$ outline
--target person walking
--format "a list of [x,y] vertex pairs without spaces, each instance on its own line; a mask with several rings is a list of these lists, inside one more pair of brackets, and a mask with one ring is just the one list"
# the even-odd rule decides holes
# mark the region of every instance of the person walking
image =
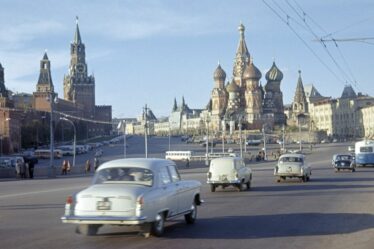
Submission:
[[91,164],[89,159],[88,158],[85,164],[85,173],[89,173],[91,169]]
[[16,161],[15,168],[16,174],[16,178],[21,178],[21,165],[17,162],[19,161]]
[[96,171],[99,166],[99,160],[96,156],[94,159],[94,170]]
[[26,167],[24,161],[23,163],[21,159],[17,159],[16,162],[16,166],[19,165],[18,168],[19,166],[20,172],[20,177],[24,179],[25,177],[26,179]]
[[61,169],[62,169],[61,173],[62,175],[66,175],[67,173],[67,166],[68,168],[67,160],[63,160],[62,166]]
[[71,169],[71,165],[69,160],[67,160],[67,173],[70,173]]
[[188,158],[186,161],[186,168],[189,168],[190,164],[190,160]]
[[30,179],[33,179],[34,173],[34,160],[32,159],[30,159],[28,163],[28,167],[29,175]]

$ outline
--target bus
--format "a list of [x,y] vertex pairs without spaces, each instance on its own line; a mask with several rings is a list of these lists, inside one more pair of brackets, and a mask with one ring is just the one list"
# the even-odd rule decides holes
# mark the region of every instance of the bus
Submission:
[[370,165],[368,164],[374,165],[374,141],[372,140],[363,140],[365,141],[360,141],[355,143],[355,157],[356,165],[359,166],[363,166]]
[[172,160],[181,161],[185,161],[189,160],[190,162],[193,153],[191,152],[193,151],[166,151],[165,154],[165,159]]
[[[36,149],[34,153],[35,157],[37,157],[39,159],[49,159],[51,154],[49,149]],[[61,157],[62,159],[63,154],[62,150],[58,149],[56,149],[52,152],[54,152],[54,158],[60,159]]]

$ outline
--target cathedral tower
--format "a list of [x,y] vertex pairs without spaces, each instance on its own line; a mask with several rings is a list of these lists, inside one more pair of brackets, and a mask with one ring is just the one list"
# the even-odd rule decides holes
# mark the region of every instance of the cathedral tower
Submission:
[[283,79],[283,74],[278,68],[274,61],[273,64],[269,71],[267,72],[265,77],[268,83],[265,86],[265,95],[263,103],[263,111],[265,115],[272,115],[274,120],[274,124],[281,125],[285,124],[285,119],[283,101],[283,95],[280,89],[281,80]]
[[259,85],[259,81],[262,75],[259,69],[253,64],[252,58],[246,66],[245,70],[243,74],[243,79],[245,83],[245,94],[244,92],[245,100],[245,111],[247,118],[248,123],[252,128],[256,128],[260,126],[262,122],[262,92]]
[[292,104],[292,112],[294,117],[296,117],[300,114],[304,114],[308,112],[308,107],[304,89],[302,80],[301,76],[301,72],[299,69],[298,74],[299,72],[299,76],[295,93],[294,100]]
[[88,76],[88,71],[86,62],[85,57],[85,46],[82,41],[79,29],[78,20],[77,18],[76,25],[76,29],[74,38],[73,42],[70,47],[70,54],[71,56],[69,70],[69,74],[64,76],[64,99],[78,104],[83,105],[86,111],[86,117],[92,118],[95,114],[95,79],[93,75]]
[[238,28],[240,36],[239,42],[234,63],[233,74],[235,82],[239,87],[242,87],[244,83],[243,84],[242,78],[245,68],[248,63],[250,59],[250,55],[248,51],[246,43],[244,34],[245,28],[243,24],[241,23]]

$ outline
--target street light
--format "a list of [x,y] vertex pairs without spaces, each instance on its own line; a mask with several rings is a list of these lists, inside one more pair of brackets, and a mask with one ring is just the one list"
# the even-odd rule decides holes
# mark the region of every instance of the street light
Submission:
[[208,155],[209,149],[209,125],[210,119],[208,115],[206,118],[207,131],[206,140],[206,161],[205,163],[208,167],[209,163]]
[[10,119],[11,118],[6,118],[4,119],[3,132],[4,134],[2,135],[0,135],[1,142],[0,145],[0,156],[2,156],[3,152],[3,138],[5,137],[5,129],[6,131],[5,126],[5,121],[9,121]]
[[263,124],[262,132],[263,132],[264,149],[264,160],[268,159],[267,158],[266,142],[265,125],[266,124]]
[[148,158],[148,149],[147,132],[148,127],[147,122],[147,120],[148,108],[146,104],[143,110],[144,120],[144,128],[145,144],[145,158]]
[[242,137],[242,117],[240,114],[239,119],[239,134],[240,150],[240,155],[242,159],[243,156],[243,148],[242,144],[243,146]]
[[304,122],[304,116],[305,118],[304,114],[299,114],[298,116],[299,132],[299,149],[301,154],[302,150],[302,146],[301,131],[301,122]]
[[76,152],[76,131],[75,124],[70,120],[64,117],[61,117],[60,120],[63,120],[69,122],[71,124],[72,124],[74,131],[73,147],[73,167],[75,166]]
[[225,153],[225,146],[224,139],[225,135],[226,127],[225,119],[223,117],[222,119],[222,123],[221,121],[222,125],[222,153]]
[[49,92],[49,95],[46,100],[50,102],[50,144],[50,166],[49,177],[52,178],[56,177],[56,170],[54,166],[54,136],[53,119],[54,105],[55,101],[58,102],[55,100],[56,94],[53,92]]
[[170,152],[171,148],[171,134],[170,121],[168,123],[168,133],[169,137],[168,142],[168,149]]

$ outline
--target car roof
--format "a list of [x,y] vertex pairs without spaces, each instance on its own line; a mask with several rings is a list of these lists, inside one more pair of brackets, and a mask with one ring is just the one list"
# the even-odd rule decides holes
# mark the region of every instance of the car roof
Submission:
[[175,165],[174,161],[156,158],[129,158],[127,159],[119,159],[106,162],[101,165],[100,164],[99,170],[107,168],[118,167],[135,167],[144,168],[152,170],[155,170],[162,166],[169,165]]
[[226,161],[235,161],[242,160],[242,158],[238,157],[219,157],[221,158],[216,158],[211,161],[213,164],[213,162],[215,163],[223,161],[223,162]]

